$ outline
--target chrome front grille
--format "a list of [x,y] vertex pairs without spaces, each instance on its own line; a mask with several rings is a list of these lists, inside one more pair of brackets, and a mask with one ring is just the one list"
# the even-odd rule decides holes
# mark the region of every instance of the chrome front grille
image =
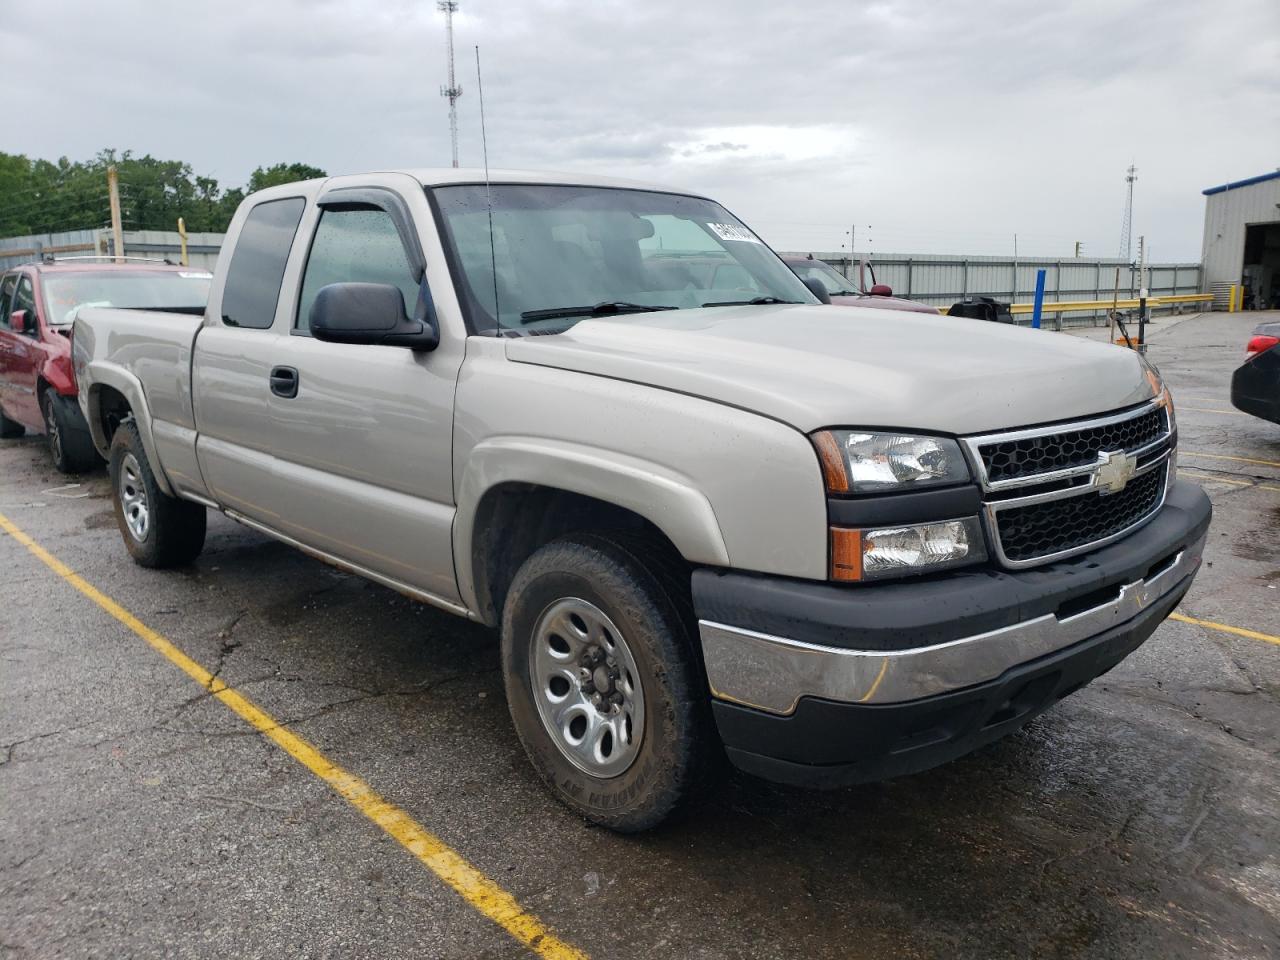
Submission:
[[1159,400],[1118,413],[1082,421],[969,438],[964,440],[983,489],[985,521],[995,556],[1006,566],[1017,568],[1050,562],[1087,551],[1124,536],[1151,518],[1164,502],[1175,438],[1167,407]]
[[1165,409],[1154,409],[1133,418],[1090,427],[1057,429],[1052,432],[987,444],[979,448],[987,477],[995,482],[1095,463],[1099,451],[1118,450],[1135,451],[1159,439],[1169,429]]

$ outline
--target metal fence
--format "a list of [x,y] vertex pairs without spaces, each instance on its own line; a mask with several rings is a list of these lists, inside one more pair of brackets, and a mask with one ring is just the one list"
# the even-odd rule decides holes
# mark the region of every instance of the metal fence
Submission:
[[[1047,269],[1045,301],[1109,301],[1118,288],[1120,300],[1138,297],[1140,286],[1139,274],[1129,263],[1116,260],[1084,260],[1068,258],[1009,258],[982,256],[875,254],[872,261],[877,281],[891,286],[897,295],[943,307],[968,297],[985,296],[1012,303],[1031,301],[1038,269]],[[0,270],[48,254],[62,257],[111,254],[110,231],[101,229],[0,239]],[[1201,293],[1202,271],[1199,263],[1161,263],[1148,266],[1148,293],[1153,297]],[[176,231],[125,231],[124,238],[125,255],[179,261],[180,238]],[[189,234],[188,253],[190,265],[212,270],[225,235],[218,233]],[[859,253],[851,264],[848,253],[813,253],[814,257],[831,264],[856,281]],[[1082,310],[1055,315],[1068,325],[1096,322],[1106,315],[1100,310]],[[1156,309],[1183,309],[1181,305]],[[807,256],[805,252],[784,256]]]
[[[114,253],[110,229],[89,229],[51,234],[32,235],[0,239],[0,270],[49,255],[61,258],[108,256]],[[177,231],[125,231],[122,236],[125,256],[168,260],[180,263],[181,239]],[[224,236],[220,233],[188,233],[188,261],[191,266],[213,270]]]
[[[1046,269],[1045,301],[1110,301],[1117,290],[1117,269],[1119,299],[1133,299],[1140,294],[1138,271],[1125,261],[1039,258],[1007,258],[982,256],[875,254],[871,260],[877,281],[890,286],[896,295],[938,306],[948,306],[967,297],[984,296],[1012,303],[1032,301],[1038,269]],[[1162,263],[1147,265],[1148,293],[1153,297],[1201,293],[1201,266],[1197,263]],[[856,281],[858,268],[857,253],[851,265],[848,253],[813,253],[813,257],[827,262]],[[1066,324],[1091,323],[1105,315],[1098,310],[1085,310],[1063,313]],[[807,256],[807,252],[798,254],[788,253],[783,256]]]

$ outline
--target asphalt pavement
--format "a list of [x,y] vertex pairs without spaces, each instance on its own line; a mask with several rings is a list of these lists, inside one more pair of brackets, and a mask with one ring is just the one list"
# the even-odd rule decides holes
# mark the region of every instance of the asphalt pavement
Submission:
[[1126,662],[1002,742],[928,773],[837,792],[802,792],[736,775],[691,817],[638,838],[591,828],[549,798],[524,758],[507,716],[493,634],[336,570],[213,514],[205,553],[188,569],[162,573],[133,566],[118,538],[104,472],[68,480],[54,472],[39,438],[0,442],[0,513],[13,528],[0,534],[0,955],[18,957],[459,957],[730,958],[1276,957],[1280,951],[1280,428],[1231,408],[1228,383],[1257,314],[1204,314],[1156,321],[1148,351],[1174,390],[1180,430],[1179,474],[1208,490],[1216,509],[1202,574],[1175,616]]

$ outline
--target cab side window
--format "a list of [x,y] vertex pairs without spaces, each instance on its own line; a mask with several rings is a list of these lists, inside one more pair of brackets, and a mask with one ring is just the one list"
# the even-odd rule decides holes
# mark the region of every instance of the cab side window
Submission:
[[347,282],[388,284],[400,288],[406,315],[412,316],[417,302],[419,288],[412,275],[412,268],[391,215],[377,207],[352,204],[324,210],[317,225],[304,273],[295,324],[298,332],[309,332],[310,312],[320,289],[328,284]]
[[232,260],[228,270],[222,302],[222,321],[229,326],[257,329],[267,329],[273,324],[283,277],[295,234],[305,206],[303,198],[289,198],[259,203],[249,213],[235,242]]
[[10,313],[21,310],[26,311],[27,321],[26,335],[34,337],[38,335],[36,306],[33,286],[28,276],[23,276],[19,281],[13,299]]

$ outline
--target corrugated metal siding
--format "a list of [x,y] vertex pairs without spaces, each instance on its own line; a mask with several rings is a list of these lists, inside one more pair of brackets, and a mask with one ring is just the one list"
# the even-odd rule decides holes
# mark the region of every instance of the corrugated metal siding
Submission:
[[1237,284],[1242,283],[1245,231],[1246,225],[1280,222],[1280,179],[1271,179],[1263,182],[1224,191],[1207,196],[1206,201],[1202,254],[1206,285],[1218,282]]

